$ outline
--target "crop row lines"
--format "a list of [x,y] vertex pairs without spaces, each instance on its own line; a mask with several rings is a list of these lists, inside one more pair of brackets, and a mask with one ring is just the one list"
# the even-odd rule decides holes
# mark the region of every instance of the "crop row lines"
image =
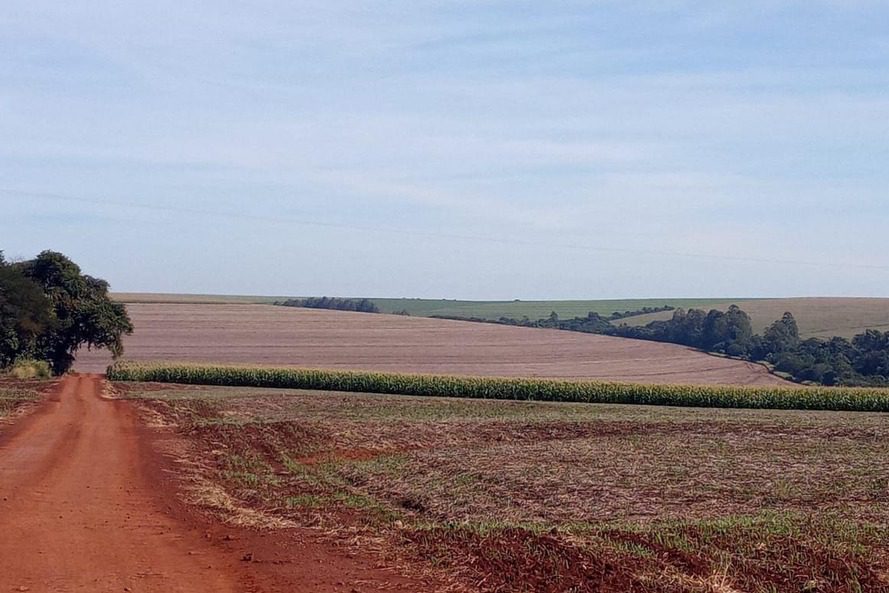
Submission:
[[426,375],[334,370],[165,363],[142,363],[119,361],[107,369],[108,380],[253,387],[305,389],[404,395],[513,400],[656,405],[696,407],[787,409],[889,412],[889,389],[851,388],[809,388],[762,386],[715,386],[625,383],[594,381],[571,381],[546,379]]

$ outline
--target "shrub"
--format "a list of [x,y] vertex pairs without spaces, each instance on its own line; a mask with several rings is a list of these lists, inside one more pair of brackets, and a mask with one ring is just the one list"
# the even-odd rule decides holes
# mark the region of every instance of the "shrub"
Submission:
[[48,362],[40,360],[27,359],[23,359],[14,363],[8,373],[16,379],[47,379],[53,376],[51,368]]

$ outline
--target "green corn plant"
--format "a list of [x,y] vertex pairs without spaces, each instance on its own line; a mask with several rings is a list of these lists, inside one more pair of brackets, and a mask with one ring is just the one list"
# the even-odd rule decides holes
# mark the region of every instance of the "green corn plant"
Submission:
[[638,404],[672,406],[887,412],[889,408],[889,389],[865,388],[746,386],[717,386],[621,383],[617,382],[405,374],[314,369],[163,363],[143,363],[118,361],[107,369],[108,380],[252,387],[265,387],[426,396],[566,402]]

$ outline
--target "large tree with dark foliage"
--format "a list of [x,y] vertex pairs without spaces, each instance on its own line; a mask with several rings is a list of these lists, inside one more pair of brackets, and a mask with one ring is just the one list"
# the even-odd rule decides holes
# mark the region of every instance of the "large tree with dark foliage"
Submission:
[[[626,337],[674,343],[754,361],[766,362],[798,381],[818,383],[828,385],[861,385],[882,386],[889,385],[889,332],[869,330],[854,337],[852,341],[839,337],[824,340],[813,338],[801,340],[797,323],[793,315],[788,312],[768,327],[762,335],[753,334],[749,317],[736,305],[726,311],[676,310],[669,321],[653,321],[642,328],[623,325],[606,327],[596,332]],[[569,321],[564,327],[571,328]]]
[[356,299],[332,297],[312,297],[303,299],[290,299],[275,303],[284,306],[305,308],[324,309],[373,313],[378,313],[381,311],[374,302],[366,298],[360,299]]
[[80,347],[109,349],[116,358],[123,353],[123,336],[132,332],[132,326],[124,305],[109,299],[107,282],[82,273],[80,267],[60,252],[44,251],[34,259],[19,263],[2,265],[3,275],[0,279],[0,293],[7,302],[12,302],[10,295],[18,295],[18,312],[1,313],[0,327],[17,326],[18,339],[5,345],[0,363],[8,364],[18,358],[30,357],[45,360],[50,363],[55,373],[64,373],[72,366],[76,352]]
[[36,354],[38,338],[53,327],[54,319],[50,302],[37,283],[25,276],[20,269],[8,264],[0,251],[0,369],[12,364],[16,358],[23,356],[32,356]]

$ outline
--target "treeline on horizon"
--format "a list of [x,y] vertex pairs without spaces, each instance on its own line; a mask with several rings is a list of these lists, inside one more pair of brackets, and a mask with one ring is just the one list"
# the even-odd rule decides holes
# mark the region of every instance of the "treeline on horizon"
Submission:
[[0,372],[16,367],[33,369],[34,375],[50,372],[60,374],[69,370],[73,364],[76,351],[83,346],[109,349],[116,358],[123,353],[122,335],[132,333],[132,325],[123,304],[113,301],[108,294],[109,285],[106,281],[82,273],[80,267],[60,252],[44,251],[30,261],[8,262],[0,250]]
[[889,386],[889,332],[868,330],[848,340],[842,337],[801,339],[796,319],[788,312],[769,326],[762,335],[754,333],[749,315],[733,304],[727,311],[691,309],[676,309],[670,320],[654,321],[644,326],[615,325],[607,318],[592,311],[585,317],[562,320],[554,311],[549,317],[535,321],[501,318],[495,323],[576,331],[677,344],[755,362],[763,362],[796,381],[826,385],[869,386]]
[[275,302],[276,305],[292,307],[297,307],[319,309],[324,309],[370,313],[379,313],[380,309],[374,302],[366,298],[358,299],[331,297],[315,297],[296,299],[291,299]]
[[[788,312],[773,323],[760,335],[754,333],[749,315],[734,304],[726,311],[676,308],[666,304],[661,307],[646,307],[633,311],[615,312],[607,316],[591,311],[586,317],[562,319],[554,312],[545,318],[537,320],[502,317],[496,320],[484,318],[434,315],[434,318],[556,329],[678,344],[708,352],[765,364],[797,382],[826,385],[869,386],[889,386],[889,333],[870,329],[850,339],[835,337],[827,340],[815,338],[801,339],[795,318]],[[287,306],[378,313],[381,309],[370,299],[314,297],[281,301],[275,304]],[[644,326],[616,325],[612,323],[629,317],[672,310],[672,319],[651,322]]]

